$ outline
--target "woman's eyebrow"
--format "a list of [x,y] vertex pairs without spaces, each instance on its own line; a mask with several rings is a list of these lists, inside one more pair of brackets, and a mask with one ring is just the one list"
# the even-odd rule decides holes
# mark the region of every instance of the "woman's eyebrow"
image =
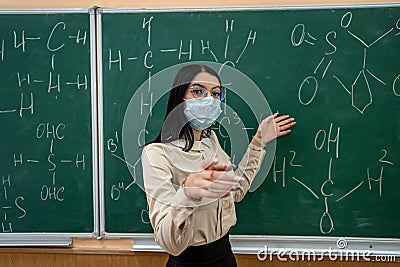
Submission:
[[199,83],[193,83],[189,86],[195,86],[195,85],[206,88],[207,87]]
[[[191,86],[195,86],[196,85],[207,89],[208,88],[204,85],[196,82],[190,85]],[[222,87],[219,85],[212,87],[211,90],[217,89],[221,89]]]
[[219,85],[216,86],[210,89],[213,89],[211,90],[216,89],[222,89],[222,86],[217,86]]

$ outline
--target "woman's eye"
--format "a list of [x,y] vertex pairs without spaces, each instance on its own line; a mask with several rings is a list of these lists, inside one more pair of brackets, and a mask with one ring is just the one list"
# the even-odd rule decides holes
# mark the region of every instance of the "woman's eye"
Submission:
[[197,95],[203,95],[203,94],[202,90],[198,89],[194,89],[192,92]]
[[220,97],[221,93],[219,92],[213,92],[213,96]]

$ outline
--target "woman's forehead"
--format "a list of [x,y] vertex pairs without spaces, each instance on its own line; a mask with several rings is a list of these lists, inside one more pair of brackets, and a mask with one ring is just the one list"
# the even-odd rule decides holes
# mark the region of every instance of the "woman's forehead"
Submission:
[[211,74],[206,72],[200,72],[193,78],[192,83],[208,84],[213,85],[220,85],[218,78]]

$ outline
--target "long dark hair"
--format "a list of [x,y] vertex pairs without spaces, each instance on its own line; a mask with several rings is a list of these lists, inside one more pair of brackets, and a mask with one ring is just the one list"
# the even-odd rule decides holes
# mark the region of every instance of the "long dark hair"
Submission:
[[[185,117],[183,107],[184,97],[187,89],[196,75],[202,72],[206,72],[216,77],[221,85],[221,81],[219,75],[214,70],[207,66],[196,64],[184,66],[178,73],[175,78],[172,89],[170,93],[165,117],[163,127],[159,134],[152,143],[164,143],[173,141],[181,138],[185,140],[185,146],[182,150],[187,152],[193,147],[194,141],[194,136],[192,128]],[[202,137],[210,137],[211,133],[211,129],[210,127],[202,131]]]

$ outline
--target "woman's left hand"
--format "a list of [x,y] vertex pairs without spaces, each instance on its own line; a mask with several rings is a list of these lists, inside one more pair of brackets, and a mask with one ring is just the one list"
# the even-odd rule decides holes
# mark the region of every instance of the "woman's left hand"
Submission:
[[284,136],[290,133],[292,128],[295,124],[294,118],[292,118],[288,115],[284,115],[280,116],[276,113],[269,116],[262,121],[259,126],[257,132],[252,141],[253,144],[263,147],[270,142],[278,137]]

